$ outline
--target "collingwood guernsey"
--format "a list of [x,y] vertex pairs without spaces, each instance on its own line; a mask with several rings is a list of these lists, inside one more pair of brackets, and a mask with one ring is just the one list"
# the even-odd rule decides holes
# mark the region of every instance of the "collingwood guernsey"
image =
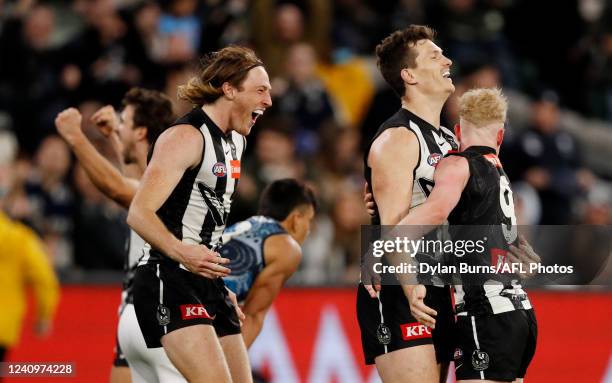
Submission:
[[[220,244],[221,238],[240,176],[240,161],[246,145],[246,138],[235,131],[225,135],[220,129],[204,112],[201,108],[196,108],[175,122],[173,126],[184,124],[191,126],[202,134],[204,143],[201,161],[196,167],[186,170],[179,182],[166,201],[156,213],[171,233],[186,244],[201,244],[211,249],[217,248]],[[177,263],[146,243],[140,264],[166,262]]]
[[[450,130],[442,126],[438,129],[405,108],[400,108],[397,112],[382,124],[370,144],[365,154],[365,178],[369,185],[372,185],[372,169],[366,164],[371,145],[385,130],[393,128],[405,128],[413,132],[418,139],[419,147],[419,158],[413,174],[412,195],[410,205],[410,211],[425,202],[434,186],[434,173],[436,164],[450,151],[458,149],[455,136]],[[422,253],[415,255],[418,261],[434,265],[439,264],[444,254]],[[445,284],[441,279],[421,274],[419,278],[422,283],[427,284],[433,283],[437,285]],[[442,231],[436,231],[429,234],[426,238],[441,239]],[[380,225],[380,218],[377,210],[372,219],[372,225]]]

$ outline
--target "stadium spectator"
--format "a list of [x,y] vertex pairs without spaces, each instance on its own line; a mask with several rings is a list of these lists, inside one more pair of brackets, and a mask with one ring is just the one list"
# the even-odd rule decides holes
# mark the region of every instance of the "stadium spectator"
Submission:
[[47,336],[51,330],[53,316],[58,302],[59,294],[58,283],[42,243],[33,231],[22,224],[13,221],[3,212],[6,207],[4,198],[11,189],[15,175],[14,161],[17,151],[17,143],[15,137],[10,132],[2,131],[0,135],[0,284],[1,288],[0,303],[2,310],[0,317],[0,363],[4,360],[7,352],[18,342],[21,331],[21,323],[25,313],[27,298],[26,293],[29,287],[33,291],[36,304],[34,330],[38,336]]
[[515,141],[508,144],[508,150],[502,150],[502,159],[512,180],[523,179],[538,191],[542,207],[541,224],[569,224],[572,220],[572,208],[574,199],[584,194],[590,187],[594,181],[592,173],[584,168],[578,144],[574,137],[560,128],[558,98],[555,93],[545,90],[532,106],[531,124],[527,130],[518,135]]

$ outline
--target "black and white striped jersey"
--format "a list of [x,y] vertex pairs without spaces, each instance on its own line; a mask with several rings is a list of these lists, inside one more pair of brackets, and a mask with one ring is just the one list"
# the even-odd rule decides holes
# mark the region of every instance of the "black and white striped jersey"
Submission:
[[[453,133],[448,129],[442,126],[438,129],[406,109],[401,108],[396,113],[382,124],[370,144],[365,154],[365,178],[369,185],[371,185],[371,169],[367,163],[368,154],[372,143],[387,129],[402,127],[412,131],[418,138],[420,149],[418,162],[414,172],[411,204],[409,209],[413,209],[423,203],[429,195],[434,185],[433,178],[435,167],[440,159],[449,151],[458,149],[457,141]],[[380,219],[377,211],[376,214],[372,219],[372,224],[380,224]]]
[[[413,180],[410,210],[424,203],[434,186],[434,172],[438,162],[450,151],[458,149],[456,137],[449,129],[441,126],[437,128],[408,110],[401,107],[397,112],[382,124],[375,135],[365,153],[365,177],[368,184],[372,186],[371,177],[371,169],[368,165],[367,160],[372,143],[386,130],[392,128],[406,128],[415,134],[419,143],[419,159],[413,173]],[[418,261],[433,264],[439,263],[443,257],[443,253],[435,254],[420,253],[416,255]],[[444,281],[436,277],[426,280],[419,276],[420,282],[428,284],[443,285]],[[380,218],[377,211],[372,218],[372,225],[380,225]],[[428,237],[438,237],[445,234],[440,230],[429,234]],[[376,194],[373,199],[376,200]]]
[[[493,267],[499,269],[506,263],[509,246],[517,241],[517,227],[511,186],[493,147],[471,146],[461,152],[454,152],[447,155],[464,157],[468,162],[470,176],[457,204],[448,217],[449,231],[454,241],[484,241],[483,252],[475,251],[469,255],[453,257],[457,267],[462,263],[472,266]],[[509,273],[468,272],[461,274],[461,285],[456,285],[455,302],[458,315],[485,315],[498,314],[519,309],[532,309],[531,304],[516,275]]]
[[[186,170],[179,182],[165,202],[156,213],[165,225],[178,239],[190,244],[202,244],[209,248],[218,248],[240,176],[240,161],[246,146],[246,138],[235,131],[225,135],[220,129],[205,113],[201,108],[196,108],[179,119],[173,125],[188,125],[199,130],[203,137],[204,147],[200,164],[194,168]],[[140,264],[174,261],[146,243]]]

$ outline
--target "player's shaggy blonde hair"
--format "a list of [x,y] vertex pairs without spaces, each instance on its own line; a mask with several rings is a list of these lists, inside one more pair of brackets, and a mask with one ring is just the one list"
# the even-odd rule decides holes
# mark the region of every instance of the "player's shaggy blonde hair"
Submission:
[[478,127],[483,127],[495,123],[504,123],[506,120],[507,106],[507,99],[502,93],[500,89],[494,88],[478,88],[467,91],[459,99],[459,117]]

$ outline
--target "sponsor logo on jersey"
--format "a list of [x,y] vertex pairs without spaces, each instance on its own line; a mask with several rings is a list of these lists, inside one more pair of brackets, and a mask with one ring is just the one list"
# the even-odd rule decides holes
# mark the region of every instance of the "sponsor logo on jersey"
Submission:
[[405,324],[400,325],[402,332],[402,336],[404,340],[412,340],[426,338],[432,338],[432,333],[430,328],[424,325],[417,322]]
[[213,165],[212,170],[213,174],[218,177],[225,177],[227,173],[226,165],[222,162],[218,162]]
[[439,153],[432,153],[428,156],[427,161],[428,165],[429,165],[435,168],[439,162],[442,158],[442,155]]
[[164,326],[169,324],[170,322],[170,310],[165,306],[161,304],[159,304],[157,308],[156,316],[159,324],[160,326]]
[[390,343],[391,339],[391,332],[389,328],[389,327],[382,323],[378,326],[377,331],[377,337],[380,344],[386,345]]
[[235,179],[239,179],[240,178],[240,174],[241,168],[240,160],[231,160],[230,162],[231,174],[231,178]]
[[486,352],[479,349],[476,349],[472,354],[472,364],[473,368],[477,371],[482,371],[488,368],[489,367],[489,363],[490,361],[489,356]]
[[183,321],[184,320],[194,319],[199,318],[214,319],[215,316],[211,316],[203,305],[199,304],[192,304],[188,305],[180,305],[181,313]]

